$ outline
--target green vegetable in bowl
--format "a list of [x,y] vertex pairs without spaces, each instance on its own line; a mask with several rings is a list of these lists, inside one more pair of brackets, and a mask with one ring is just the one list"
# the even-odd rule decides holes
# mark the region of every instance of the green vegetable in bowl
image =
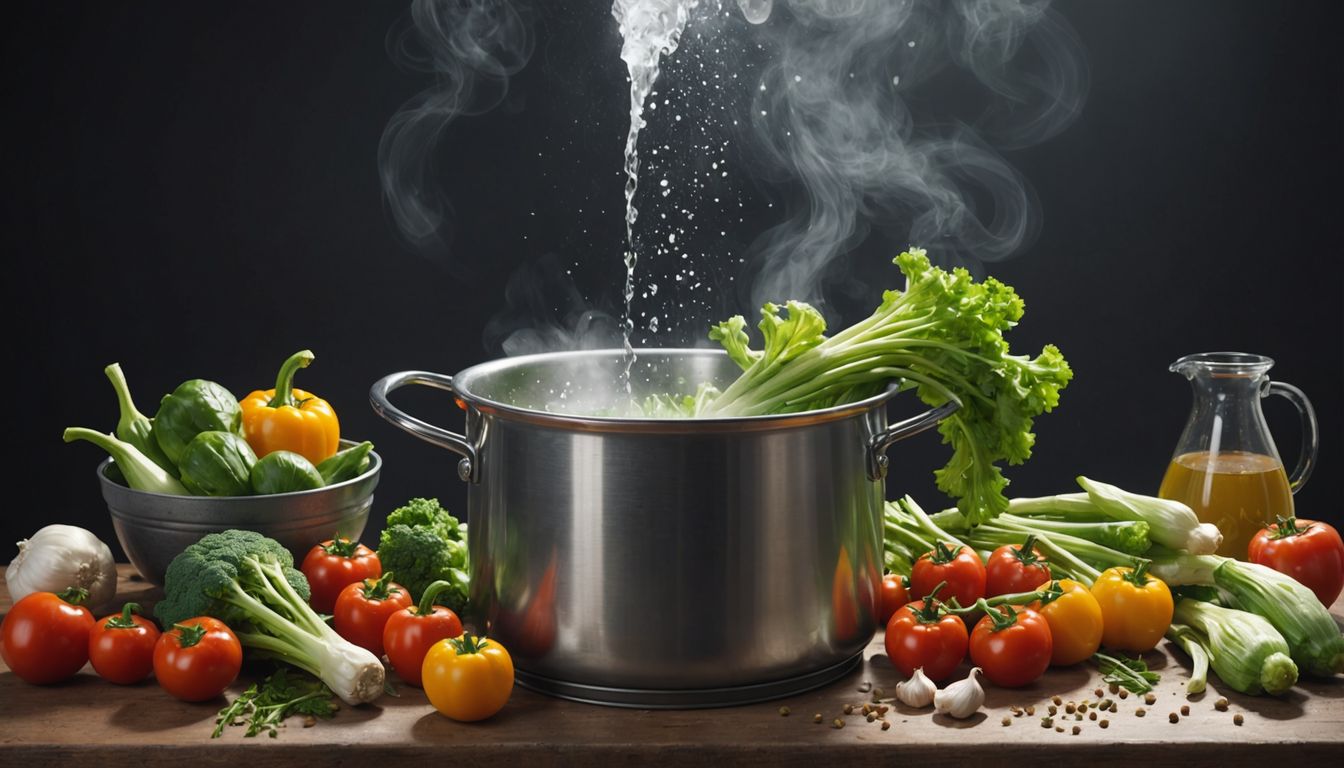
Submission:
[[104,369],[116,392],[120,410],[119,420],[114,433],[118,439],[128,442],[174,477],[178,475],[177,467],[162,450],[153,434],[153,421],[138,410],[130,394],[128,384],[119,364],[113,363]]
[[63,439],[68,443],[77,440],[84,440],[94,443],[111,455],[128,487],[141,491],[177,495],[188,495],[187,489],[174,477],[131,444],[118,439],[112,435],[85,428],[72,427],[64,430]]
[[349,705],[373,701],[384,692],[385,671],[381,662],[369,651],[344,640],[309,605],[310,587],[303,574],[293,567],[293,555],[279,543],[256,532],[233,529],[206,535],[179,554],[167,568],[163,599],[155,606],[155,615],[165,627],[196,616],[209,615],[227,623],[245,648],[292,665],[316,676]]
[[185,381],[161,401],[159,412],[155,417],[153,435],[169,460],[180,467],[186,447],[198,434],[208,431],[220,431],[241,435],[242,415],[240,406],[232,394],[220,384],[199,379]]
[[393,572],[397,582],[410,590],[413,600],[418,601],[426,588],[435,581],[447,581],[452,587],[443,592],[436,601],[460,614],[464,611],[468,597],[467,550],[466,543],[467,527],[445,510],[436,499],[416,498],[390,513],[381,536],[377,553],[384,573]]
[[250,471],[250,484],[252,491],[258,494],[275,494],[316,489],[325,486],[323,478],[316,468],[302,455],[288,451],[280,450],[270,453],[255,462]]
[[182,483],[193,495],[218,496],[241,496],[250,495],[252,491],[251,473],[257,459],[249,444],[240,435],[223,431],[206,431],[198,434],[186,445],[179,462]]
[[369,467],[371,461],[370,454],[373,448],[373,444],[367,440],[355,446],[342,450],[318,464],[317,469],[326,484],[330,485],[346,481],[362,475]]

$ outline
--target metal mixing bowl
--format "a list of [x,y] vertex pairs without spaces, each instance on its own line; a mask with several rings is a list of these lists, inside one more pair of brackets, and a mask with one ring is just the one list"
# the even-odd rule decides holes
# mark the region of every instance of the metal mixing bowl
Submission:
[[[181,496],[134,490],[108,477],[106,470],[113,462],[109,457],[98,465],[97,474],[118,538],[129,559],[146,580],[161,586],[168,566],[176,555],[206,534],[234,528],[252,530],[276,539],[293,553],[297,564],[317,542],[331,538],[336,532],[357,540],[365,528],[380,474],[381,460],[376,452],[370,452],[370,469],[355,479],[313,490],[260,496],[230,497]],[[342,449],[356,444],[342,440]]]

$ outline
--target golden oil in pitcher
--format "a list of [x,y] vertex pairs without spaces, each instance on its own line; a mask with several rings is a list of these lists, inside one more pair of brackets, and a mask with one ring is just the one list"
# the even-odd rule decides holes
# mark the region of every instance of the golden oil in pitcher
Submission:
[[[1224,537],[1217,554],[1245,560],[1249,543],[1257,531],[1278,517],[1294,514],[1293,494],[1304,485],[1314,466],[1317,447],[1316,417],[1308,399],[1298,388],[1267,378],[1274,361],[1266,357],[1242,353],[1204,353],[1180,358],[1170,368],[1191,380],[1195,396],[1193,408],[1159,490],[1159,497],[1182,501],[1192,508],[1201,521],[1216,525]],[[1301,458],[1291,477],[1286,473],[1261,411],[1260,399],[1274,393],[1292,401],[1301,414],[1303,433]]]

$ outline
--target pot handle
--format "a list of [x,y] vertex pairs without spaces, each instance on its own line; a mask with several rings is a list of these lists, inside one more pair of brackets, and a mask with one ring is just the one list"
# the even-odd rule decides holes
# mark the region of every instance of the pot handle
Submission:
[[397,427],[431,444],[454,451],[463,457],[458,463],[458,475],[464,481],[474,482],[477,478],[477,450],[465,436],[428,423],[404,412],[389,402],[388,395],[393,391],[408,385],[423,385],[455,394],[452,376],[424,371],[403,371],[386,376],[374,383],[370,390],[370,403],[376,413]]
[[939,422],[959,409],[962,403],[954,399],[942,405],[910,418],[889,426],[871,437],[868,444],[868,478],[877,481],[885,478],[889,463],[886,450],[895,442],[933,427]]

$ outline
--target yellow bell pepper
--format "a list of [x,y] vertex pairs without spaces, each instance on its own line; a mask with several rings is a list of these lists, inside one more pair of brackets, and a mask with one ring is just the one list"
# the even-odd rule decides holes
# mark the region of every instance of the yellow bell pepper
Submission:
[[339,423],[335,411],[326,401],[306,391],[291,387],[297,369],[307,367],[315,358],[310,350],[302,350],[287,359],[280,370],[274,389],[254,391],[241,401],[244,436],[258,458],[280,449],[300,454],[315,466],[339,450]]
[[1114,567],[1102,572],[1090,590],[1101,609],[1103,624],[1102,644],[1109,648],[1135,652],[1145,652],[1153,649],[1162,638],[1171,624],[1174,607],[1172,595],[1165,583],[1147,573],[1148,562],[1143,560],[1137,568]]
[[[1051,666],[1067,666],[1087,660],[1099,649],[1102,641],[1104,622],[1101,608],[1096,599],[1084,584],[1067,578],[1052,582],[1062,592],[1058,596],[1050,595],[1030,606],[1045,618],[1051,630],[1052,640]],[[1051,586],[1051,582],[1047,582],[1041,589]]]

